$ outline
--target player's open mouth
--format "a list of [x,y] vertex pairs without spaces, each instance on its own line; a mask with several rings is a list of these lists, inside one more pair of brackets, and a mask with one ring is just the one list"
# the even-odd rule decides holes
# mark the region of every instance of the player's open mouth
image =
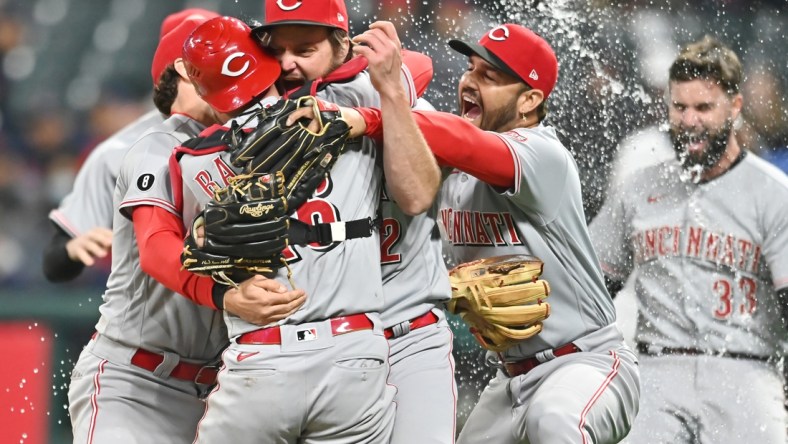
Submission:
[[689,153],[695,153],[702,152],[707,143],[708,138],[705,133],[698,135],[688,135],[686,139],[685,145]]
[[480,117],[482,113],[482,108],[477,104],[475,100],[467,95],[462,95],[462,115],[465,119],[473,121]]

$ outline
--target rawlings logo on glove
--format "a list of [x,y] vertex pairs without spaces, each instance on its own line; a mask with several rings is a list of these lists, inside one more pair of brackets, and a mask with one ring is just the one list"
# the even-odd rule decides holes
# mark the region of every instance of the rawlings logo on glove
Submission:
[[[254,274],[269,273],[287,265],[282,252],[289,244],[290,215],[312,196],[342,152],[349,133],[349,128],[336,107],[331,107],[313,97],[306,96],[295,100],[282,99],[274,105],[257,113],[258,123],[256,128],[247,134],[241,131],[230,131],[228,139],[231,163],[244,169],[244,173],[231,179],[228,186],[217,191],[213,199],[195,219],[182,256],[182,267],[196,273],[209,273],[216,280],[226,284],[235,285]],[[292,112],[303,107],[312,107],[312,112],[320,127],[318,132],[311,131],[302,121],[287,127],[286,120]],[[198,248],[195,234],[198,230],[203,234],[204,243]]]

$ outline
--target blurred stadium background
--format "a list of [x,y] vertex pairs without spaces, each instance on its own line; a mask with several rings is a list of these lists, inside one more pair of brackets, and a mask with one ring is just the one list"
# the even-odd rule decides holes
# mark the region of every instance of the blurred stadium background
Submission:
[[[56,286],[46,282],[41,272],[41,254],[52,233],[46,214],[65,196],[82,161],[95,145],[151,107],[149,71],[162,18],[184,7],[203,7],[247,20],[262,20],[263,0],[0,0],[0,293],[0,431],[1,443],[65,443],[71,441],[66,394],[69,374],[81,348],[91,335],[107,273],[108,262],[87,271],[75,282]],[[583,179],[587,218],[592,218],[603,200],[621,141],[645,128],[657,128],[664,119],[662,100],[669,64],[681,45],[710,32],[737,50],[746,68],[745,119],[737,124],[737,136],[750,149],[788,170],[788,52],[788,2],[784,0],[652,0],[348,0],[352,33],[362,32],[374,19],[394,20],[405,45],[433,56],[436,74],[427,96],[440,111],[455,110],[455,84],[465,68],[465,60],[446,47],[448,38],[476,39],[493,24],[516,21],[543,33],[556,48],[561,66],[558,86],[550,101],[551,119],[577,159]],[[482,352],[458,324],[455,347],[460,388],[459,424],[463,421],[490,372],[481,362]],[[635,164],[659,149],[654,139],[642,138],[636,144]],[[631,305],[618,301],[626,331],[632,323]]]

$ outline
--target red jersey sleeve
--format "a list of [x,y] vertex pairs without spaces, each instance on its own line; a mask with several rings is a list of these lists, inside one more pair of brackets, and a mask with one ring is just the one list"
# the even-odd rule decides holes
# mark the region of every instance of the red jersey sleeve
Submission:
[[185,234],[181,221],[178,217],[161,208],[153,206],[138,206],[133,209],[132,218],[140,255],[140,263],[142,270],[169,289],[178,293],[198,304],[217,309],[212,298],[213,287],[215,283],[211,278],[197,275],[181,269],[180,257],[183,247],[183,241]]
[[[515,168],[513,154],[505,142],[495,133],[481,130],[462,117],[447,113],[434,111],[413,111],[414,118],[439,164],[459,169],[493,186],[510,189],[515,183]],[[364,118],[367,127],[365,135],[379,140],[383,138],[382,114],[380,110],[372,108],[356,108]]]

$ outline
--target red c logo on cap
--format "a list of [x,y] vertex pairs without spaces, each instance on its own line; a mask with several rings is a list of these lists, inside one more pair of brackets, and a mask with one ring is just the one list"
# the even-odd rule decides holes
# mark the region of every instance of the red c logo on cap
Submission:
[[277,0],[276,3],[279,8],[283,10],[288,11],[294,10],[301,6],[302,2],[301,0],[297,0],[292,6],[288,6],[284,4],[284,0]]
[[225,60],[222,66],[221,74],[231,77],[237,77],[245,73],[250,65],[249,60],[246,60],[243,66],[238,70],[230,70],[229,64],[234,60],[241,57],[245,56],[245,53],[241,52],[237,52],[228,56]]
[[[509,37],[509,31],[507,27],[503,25],[501,25],[489,31],[488,36],[491,40],[499,41],[503,41]],[[500,30],[503,32],[503,36],[496,36],[496,31]]]

